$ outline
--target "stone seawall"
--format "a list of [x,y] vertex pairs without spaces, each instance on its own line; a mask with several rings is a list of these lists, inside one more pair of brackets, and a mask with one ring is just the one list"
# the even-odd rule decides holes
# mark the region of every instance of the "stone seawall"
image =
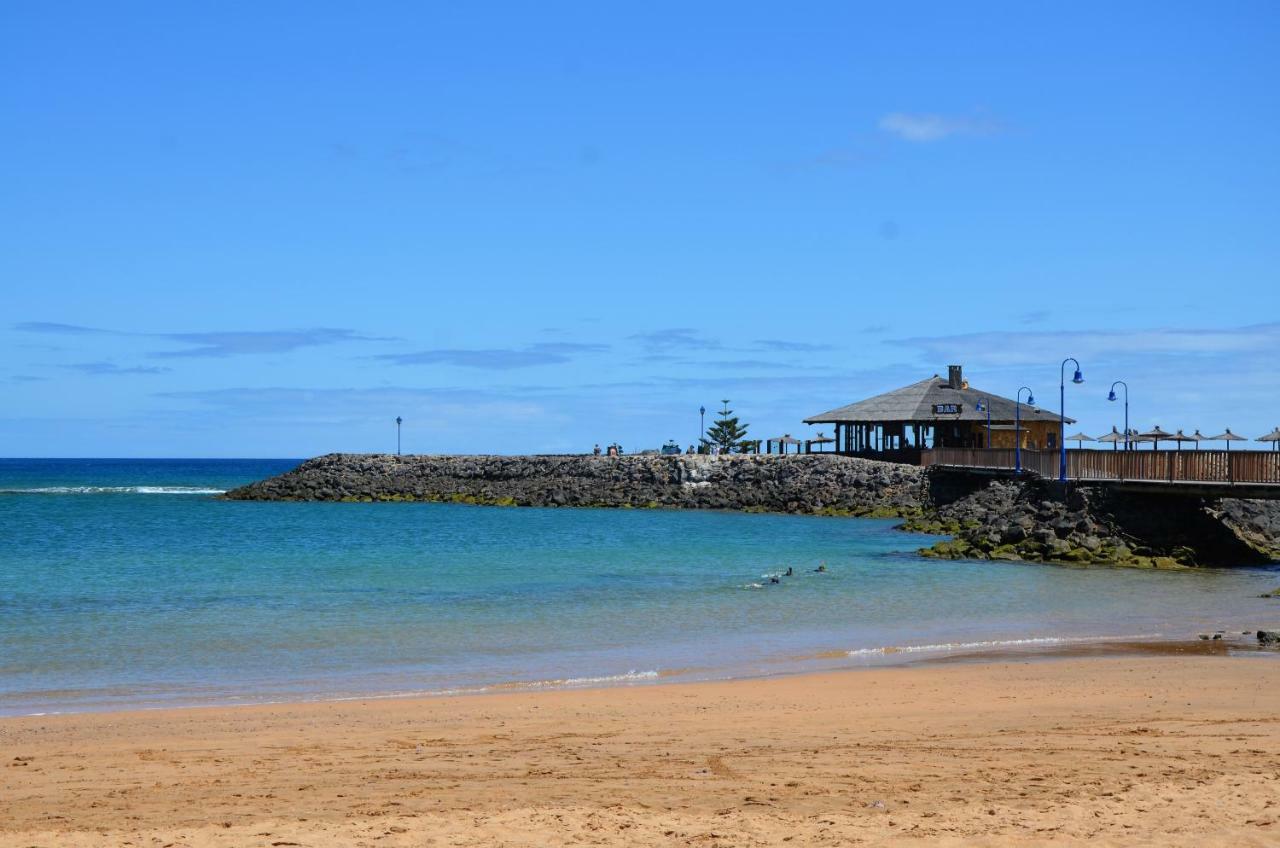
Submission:
[[1030,479],[1006,480],[833,455],[765,456],[412,456],[333,454],[309,460],[290,472],[228,492],[222,497],[232,500],[335,501],[356,502],[417,501],[512,506],[717,509],[907,519],[903,529],[952,537],[920,552],[929,557],[1105,564],[1163,568],[1264,563],[1280,559],[1280,501],[1208,501],[1180,496],[1115,493],[1103,488]]
[[407,501],[455,502],[486,505],[699,508],[858,516],[905,517],[920,514],[920,468],[846,457],[812,455],[786,456],[423,456],[331,454],[309,460],[290,472],[228,492],[223,497],[234,500]]
[[937,558],[973,558],[1123,565],[1164,568],[1261,564],[1280,559],[1280,502],[1225,499],[1214,501],[1178,495],[1118,492],[1106,487],[1075,483],[1064,484],[1032,478],[1011,480],[931,469],[924,474],[924,514],[905,523],[906,529],[953,536],[921,552]]

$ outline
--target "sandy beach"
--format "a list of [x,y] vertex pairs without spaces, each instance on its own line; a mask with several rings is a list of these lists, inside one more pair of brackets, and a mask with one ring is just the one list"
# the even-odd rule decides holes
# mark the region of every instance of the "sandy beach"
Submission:
[[1267,657],[1187,655],[1003,661],[866,670],[744,681],[472,696],[14,718],[0,721],[0,846],[672,845],[833,845],[917,842],[930,844],[1275,845],[1280,838],[1280,664]]

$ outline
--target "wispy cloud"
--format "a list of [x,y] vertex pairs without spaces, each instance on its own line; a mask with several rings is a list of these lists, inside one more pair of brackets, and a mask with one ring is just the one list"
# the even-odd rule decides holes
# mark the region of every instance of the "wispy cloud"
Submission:
[[21,322],[13,325],[14,330],[22,332],[68,335],[109,334],[113,331],[75,325],[52,322]]
[[155,375],[170,372],[171,368],[155,366],[138,366],[126,367],[107,361],[98,361],[71,364],[59,366],[65,369],[76,371],[84,374],[96,376],[147,375]]
[[648,350],[656,352],[666,352],[672,350],[712,350],[722,347],[719,341],[705,337],[698,330],[690,328],[669,328],[632,335],[631,339],[638,342]]
[[915,348],[929,361],[939,363],[945,361],[1002,366],[1048,362],[1060,359],[1063,351],[1080,358],[1117,358],[1137,356],[1177,356],[1186,357],[1270,353],[1280,349],[1280,322],[1225,329],[1185,329],[1171,328],[1121,331],[1101,330],[1043,332],[1039,331],[994,332],[932,337],[913,337],[891,340],[890,343]]
[[781,352],[816,352],[834,350],[834,345],[822,343],[803,342],[774,339],[762,339],[755,342],[756,346],[762,350]]
[[862,168],[884,160],[887,155],[883,142],[872,138],[862,137],[843,145],[834,146],[800,158],[775,163],[770,169],[783,173],[798,173],[817,170],[846,170]]
[[10,382],[18,383],[41,382],[47,381],[48,378],[40,376],[21,374],[17,375],[14,375],[8,378]]
[[951,116],[928,113],[911,113],[895,112],[884,115],[878,122],[879,129],[909,142],[934,142],[953,136],[985,136],[1000,132],[1003,128],[1001,123],[988,117],[976,116]]
[[234,331],[195,333],[167,333],[162,336],[170,340],[196,346],[189,349],[157,352],[150,355],[161,358],[226,357],[243,355],[284,353],[307,347],[323,346],[356,341],[384,341],[388,339],[361,335],[350,329],[325,328],[263,331]]
[[560,342],[545,342],[514,348],[464,349],[435,349],[406,353],[398,353],[377,355],[371,358],[404,366],[441,364],[485,370],[510,370],[549,365],[565,364],[582,355],[607,352],[610,348],[604,344]]
[[162,339],[189,346],[185,349],[157,351],[148,355],[157,358],[218,358],[243,355],[284,353],[303,348],[359,341],[387,341],[388,339],[362,335],[350,329],[322,328],[250,331],[172,332],[134,332],[52,322],[22,322],[14,325],[15,330],[29,333],[78,336],[97,335]]

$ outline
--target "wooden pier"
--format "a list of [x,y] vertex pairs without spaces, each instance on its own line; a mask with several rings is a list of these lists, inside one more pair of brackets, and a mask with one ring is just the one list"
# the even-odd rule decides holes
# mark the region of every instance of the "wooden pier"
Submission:
[[[1097,484],[1109,484],[1123,489],[1167,492],[1210,497],[1280,498],[1280,452],[1207,450],[1139,450],[1119,451],[1068,449],[1067,453],[1067,480]],[[1015,449],[941,448],[922,451],[921,465],[982,473],[1012,475],[1016,468]],[[1050,480],[1059,479],[1060,455],[1057,450],[1022,450],[1021,455],[1021,472]]]

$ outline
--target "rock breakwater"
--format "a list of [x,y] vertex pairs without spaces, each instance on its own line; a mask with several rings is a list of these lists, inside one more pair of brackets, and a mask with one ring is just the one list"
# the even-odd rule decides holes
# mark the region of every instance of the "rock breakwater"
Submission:
[[834,455],[765,456],[415,456],[332,454],[308,460],[290,472],[225,493],[229,500],[380,502],[415,501],[514,506],[719,509],[840,516],[905,518],[903,529],[952,537],[920,551],[924,556],[953,559],[987,559],[1172,568],[1263,563],[1280,559],[1280,501],[1216,500],[1114,491],[1104,487],[1058,483],[1034,478],[1000,479]]
[[920,514],[922,470],[911,466],[829,455],[769,456],[414,456],[333,454],[306,461],[290,472],[225,493],[224,498],[235,500],[419,501],[496,505],[723,509],[872,517],[908,517]]
[[920,552],[925,556],[957,559],[962,558],[1104,564],[1157,568],[1260,564],[1280,559],[1280,502],[1227,499],[1212,501],[1179,495],[1120,492],[1101,486],[1056,483],[1035,478],[995,479],[931,469],[924,475],[924,513],[905,524],[906,529],[953,536]]

